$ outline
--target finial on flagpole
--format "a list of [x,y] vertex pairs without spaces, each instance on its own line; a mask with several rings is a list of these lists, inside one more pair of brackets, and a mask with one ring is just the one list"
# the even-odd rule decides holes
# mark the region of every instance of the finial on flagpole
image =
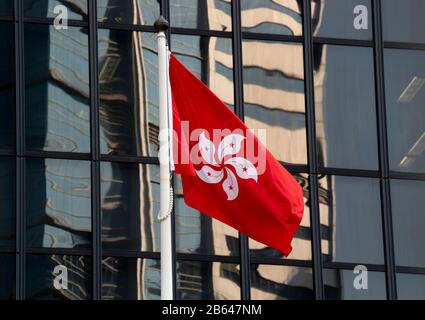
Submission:
[[169,25],[168,21],[161,15],[155,22],[154,25],[155,30],[157,33],[163,31],[161,32],[165,32],[168,29]]

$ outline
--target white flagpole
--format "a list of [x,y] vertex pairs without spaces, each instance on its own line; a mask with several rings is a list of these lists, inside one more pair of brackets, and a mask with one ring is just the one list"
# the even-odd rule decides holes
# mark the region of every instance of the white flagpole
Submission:
[[170,182],[171,175],[170,171],[169,128],[168,97],[169,90],[168,87],[168,55],[166,35],[165,32],[168,28],[168,22],[162,16],[155,22],[154,26],[157,33],[158,53],[158,61],[159,111],[159,133],[160,151],[159,155],[160,167],[160,212],[158,218],[160,222],[161,250],[161,300],[173,300],[173,295],[172,255],[172,238],[171,222],[172,198]]

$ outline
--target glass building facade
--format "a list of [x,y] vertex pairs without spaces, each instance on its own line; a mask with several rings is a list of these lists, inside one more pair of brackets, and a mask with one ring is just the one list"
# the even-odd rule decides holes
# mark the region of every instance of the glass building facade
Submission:
[[[175,299],[425,299],[425,196],[425,35],[425,0],[37,0],[0,0],[0,111],[0,299],[160,299],[159,225],[156,218],[159,208],[157,47],[153,24],[161,12],[170,23],[169,44],[175,55],[253,129],[267,129],[267,147],[295,177],[304,190],[305,215],[293,242],[293,251],[287,259],[274,250],[245,237],[237,231],[184,205],[180,177],[175,177],[173,236]],[[356,265],[366,265],[368,272],[368,290],[357,290],[353,285]],[[68,286],[57,288],[58,266],[67,269]],[[60,12],[67,12],[68,28],[54,28]]]

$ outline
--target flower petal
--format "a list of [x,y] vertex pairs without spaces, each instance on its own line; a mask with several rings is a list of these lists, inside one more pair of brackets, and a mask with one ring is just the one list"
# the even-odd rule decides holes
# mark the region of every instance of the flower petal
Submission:
[[254,165],[248,160],[241,157],[233,157],[225,161],[225,164],[230,165],[234,168],[238,176],[243,179],[252,179],[257,182],[258,178],[258,174],[256,169]]
[[227,177],[224,181],[222,185],[223,189],[226,193],[228,198],[226,199],[229,200],[234,200],[238,196],[239,190],[237,181],[236,177],[233,173],[232,171],[227,168],[225,168],[225,169],[227,173]]
[[205,132],[202,132],[199,137],[199,150],[201,154],[202,157],[206,163],[213,165],[217,165],[217,161],[216,163],[214,156],[215,152],[215,147],[212,141],[211,141],[205,136]]
[[220,142],[218,149],[218,158],[220,162],[223,160],[224,156],[228,155],[232,155],[238,153],[241,147],[241,144],[245,137],[239,134],[231,134],[227,136]]
[[218,183],[222,180],[224,175],[224,170],[216,171],[210,167],[205,165],[201,169],[196,171],[197,174],[200,179],[207,183],[214,184]]

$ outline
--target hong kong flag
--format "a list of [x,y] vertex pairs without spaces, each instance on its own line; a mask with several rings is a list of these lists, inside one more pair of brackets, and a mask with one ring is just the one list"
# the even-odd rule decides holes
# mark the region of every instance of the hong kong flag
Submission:
[[185,204],[213,218],[220,220],[254,239],[280,251],[286,256],[292,251],[291,242],[302,219],[304,207],[302,189],[295,180],[235,114],[199,80],[172,55],[170,55],[170,78],[174,128],[173,153],[175,172],[181,175],[184,193]]

